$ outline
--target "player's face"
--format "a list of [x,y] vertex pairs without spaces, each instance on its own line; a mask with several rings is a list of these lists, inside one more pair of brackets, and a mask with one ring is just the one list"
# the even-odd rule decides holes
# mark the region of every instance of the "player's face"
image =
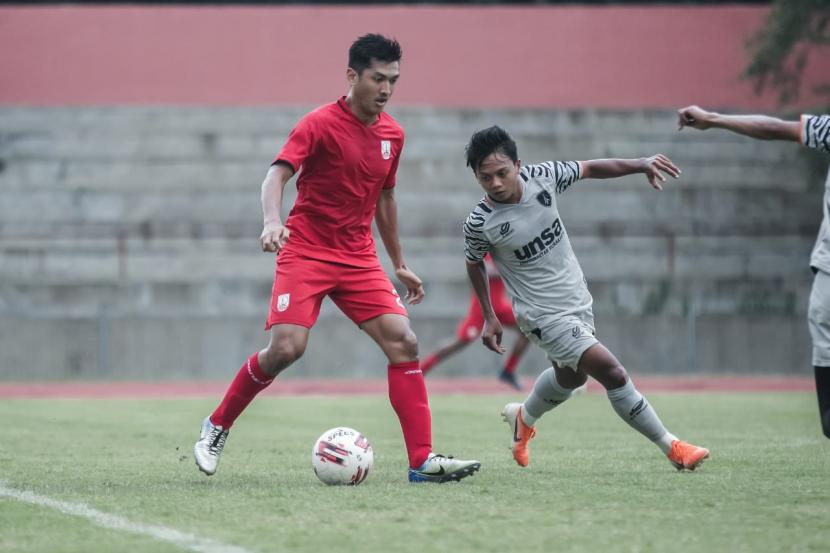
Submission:
[[521,198],[521,188],[519,180],[520,161],[513,162],[509,157],[500,152],[494,152],[484,159],[475,174],[479,183],[490,198],[500,203],[517,203]]
[[367,68],[359,75],[349,67],[347,75],[351,88],[351,95],[354,106],[363,114],[370,117],[377,117],[385,108],[392,95],[400,74],[399,62],[384,62],[373,59],[371,66]]

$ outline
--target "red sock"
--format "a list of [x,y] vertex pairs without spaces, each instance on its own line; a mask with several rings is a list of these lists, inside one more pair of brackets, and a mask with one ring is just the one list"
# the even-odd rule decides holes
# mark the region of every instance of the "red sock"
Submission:
[[255,352],[241,368],[229,387],[222,401],[210,417],[212,423],[225,429],[229,429],[237,418],[258,393],[270,385],[274,378],[261,371],[258,360],[258,352]]
[[521,357],[520,355],[510,354],[504,366],[504,372],[511,374],[515,373],[517,367]]
[[390,402],[398,417],[400,422],[411,468],[418,468],[424,463],[432,449],[431,436],[431,418],[427,393],[422,372],[419,366],[419,361],[414,361],[388,365],[388,390]]
[[432,368],[433,366],[437,364],[439,360],[436,354],[429,354],[426,358],[421,364],[421,370],[424,375],[428,373]]

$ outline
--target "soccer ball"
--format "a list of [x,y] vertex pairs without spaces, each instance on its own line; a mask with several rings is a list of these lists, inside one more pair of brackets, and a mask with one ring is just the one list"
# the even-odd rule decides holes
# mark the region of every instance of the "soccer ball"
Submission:
[[366,437],[356,430],[346,427],[336,427],[324,432],[315,443],[312,452],[312,465],[315,473],[322,482],[329,485],[357,485],[365,481],[373,464],[373,449]]

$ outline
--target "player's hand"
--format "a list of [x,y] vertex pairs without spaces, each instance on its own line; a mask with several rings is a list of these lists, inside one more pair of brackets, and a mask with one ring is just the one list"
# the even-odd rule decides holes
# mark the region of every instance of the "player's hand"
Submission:
[[399,280],[407,288],[407,293],[404,299],[411,305],[419,304],[424,299],[425,293],[421,279],[412,271],[405,266],[396,269],[395,272],[396,276]]
[[686,126],[701,130],[707,129],[711,127],[711,121],[715,113],[707,111],[695,105],[692,105],[678,110],[678,120],[679,130],[682,130]]
[[679,168],[668,158],[660,153],[642,160],[642,172],[645,173],[651,186],[658,190],[662,190],[662,183],[666,181],[666,177],[662,174],[664,173],[674,178],[678,178],[681,172]]
[[266,223],[260,237],[260,243],[263,251],[268,252],[278,252],[283,248],[289,237],[290,231],[283,225],[279,223]]
[[503,332],[503,328],[499,320],[495,316],[486,318],[482,335],[482,341],[485,347],[501,355],[505,352],[505,348],[501,346]]

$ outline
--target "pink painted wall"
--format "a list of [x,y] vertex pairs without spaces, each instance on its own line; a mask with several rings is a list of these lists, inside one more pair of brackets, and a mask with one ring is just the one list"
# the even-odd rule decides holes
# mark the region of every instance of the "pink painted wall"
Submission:
[[[674,107],[691,102],[711,106],[776,107],[775,96],[755,97],[750,85],[737,77],[746,63],[745,40],[763,22],[764,7],[387,7],[0,7],[0,104],[41,105],[139,104],[316,104],[328,101],[345,91],[346,53],[351,40],[366,32],[379,32],[397,37],[404,47],[402,78],[394,100],[397,105],[636,108],[641,107]],[[808,83],[830,76],[830,48],[814,52],[808,70]],[[810,105],[816,99],[806,96],[799,104]]]

